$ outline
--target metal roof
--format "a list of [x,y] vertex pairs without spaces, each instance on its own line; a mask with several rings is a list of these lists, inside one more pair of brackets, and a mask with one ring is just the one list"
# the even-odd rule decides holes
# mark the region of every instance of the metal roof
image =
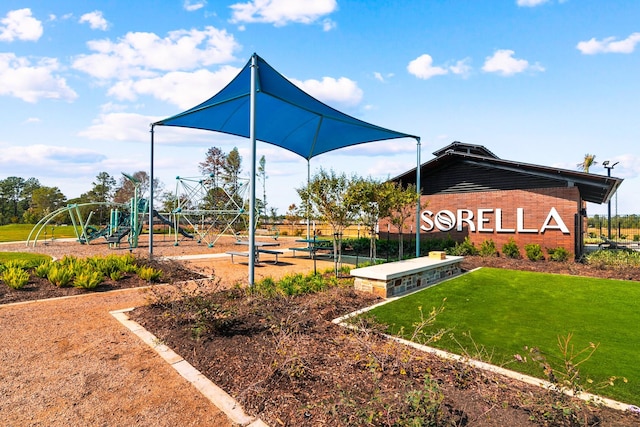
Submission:
[[[537,188],[562,187],[578,187],[582,199],[588,202],[601,204],[609,201],[624,179],[571,170],[531,164],[523,162],[504,160],[499,158],[482,146],[464,144],[459,142],[455,142],[435,152],[438,157],[421,164],[421,180],[422,194],[435,194],[439,192],[450,192],[490,191],[504,189],[510,189],[509,184],[514,185],[514,176],[536,184]],[[465,169],[469,170],[481,168],[488,174],[504,174],[503,182],[493,182],[491,186],[484,183],[469,183],[466,175],[473,175],[460,173]],[[457,176],[447,176],[448,183],[455,182],[446,191],[430,187],[430,183],[437,174],[446,174],[447,170],[451,171],[456,170]],[[392,179],[407,184],[416,182],[416,169],[414,168]]]

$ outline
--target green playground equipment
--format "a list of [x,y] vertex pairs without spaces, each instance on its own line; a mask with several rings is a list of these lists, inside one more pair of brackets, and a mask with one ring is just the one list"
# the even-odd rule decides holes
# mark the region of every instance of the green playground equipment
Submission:
[[[171,214],[174,231],[186,228],[193,231],[193,238],[196,238],[198,243],[206,243],[210,248],[214,246],[218,239],[225,234],[232,234],[239,240],[248,235],[248,212],[246,208],[249,204],[248,196],[249,180],[241,178],[234,178],[224,175],[210,174],[206,176],[194,177],[176,177],[176,204]],[[180,238],[176,232],[174,245],[179,245]]]
[[[55,218],[67,213],[75,231],[77,241],[82,244],[87,244],[103,236],[112,248],[119,247],[121,240],[126,237],[130,248],[137,248],[139,236],[141,234],[144,221],[144,216],[148,214],[147,209],[148,201],[138,196],[139,181],[133,177],[123,173],[124,176],[134,184],[134,197],[130,199],[128,203],[98,202],[93,202],[78,204],[70,204],[47,215],[34,226],[27,239],[26,245],[35,246],[46,226]],[[106,226],[99,228],[90,225],[94,212],[92,210],[85,219],[81,208],[88,206],[111,206],[109,222]]]

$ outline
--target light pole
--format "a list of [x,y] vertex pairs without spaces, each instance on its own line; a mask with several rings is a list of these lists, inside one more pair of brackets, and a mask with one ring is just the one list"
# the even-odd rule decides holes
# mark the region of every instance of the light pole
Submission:
[[[609,198],[608,205],[608,225],[607,223],[608,231],[608,239],[610,240],[612,236],[611,229],[611,198]],[[607,169],[608,173],[607,176],[611,178],[611,170],[620,162],[616,162],[610,165],[610,161],[606,160],[601,164]]]

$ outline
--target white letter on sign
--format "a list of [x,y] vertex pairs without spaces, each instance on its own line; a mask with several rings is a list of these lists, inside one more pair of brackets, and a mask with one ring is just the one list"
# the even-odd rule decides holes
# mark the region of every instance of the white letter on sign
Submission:
[[[555,207],[552,207],[540,230],[541,233],[545,232],[545,230],[550,229],[554,229],[561,230],[565,234],[571,233],[561,218]],[[549,224],[553,218],[554,222],[555,220],[556,225]]]
[[466,209],[457,209],[457,231],[462,232],[463,230],[463,224],[467,222],[469,229],[470,232],[475,232],[475,225],[473,222],[474,215],[473,211]]
[[421,213],[422,222],[423,220],[427,225],[422,224],[420,228],[425,231],[429,231],[433,230],[434,224],[431,218],[429,217],[433,214],[430,210],[426,210]]

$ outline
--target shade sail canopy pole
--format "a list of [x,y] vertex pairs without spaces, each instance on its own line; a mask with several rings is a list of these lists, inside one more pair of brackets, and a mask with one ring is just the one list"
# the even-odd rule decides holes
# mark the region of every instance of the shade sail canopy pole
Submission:
[[150,133],[151,133],[150,156],[150,186],[149,209],[149,216],[148,220],[149,224],[149,256],[151,257],[153,254],[153,213],[154,207],[153,203],[154,197],[154,126],[152,123]]
[[309,200],[310,178],[310,159],[307,159],[307,191],[306,193],[307,199],[305,202],[306,219],[307,231],[306,236],[307,240],[309,240],[311,235],[310,230],[310,205]]
[[255,240],[256,218],[255,212],[256,178],[256,122],[256,98],[257,58],[255,52],[251,58],[250,100],[250,132],[251,154],[250,188],[249,239],[249,264],[248,281],[249,287],[254,287],[255,260]]
[[417,143],[417,158],[416,181],[417,202],[416,209],[416,219],[415,223],[416,231],[416,258],[420,257],[420,229],[421,191],[421,178],[420,174],[421,164],[421,142],[419,137],[416,137]]

